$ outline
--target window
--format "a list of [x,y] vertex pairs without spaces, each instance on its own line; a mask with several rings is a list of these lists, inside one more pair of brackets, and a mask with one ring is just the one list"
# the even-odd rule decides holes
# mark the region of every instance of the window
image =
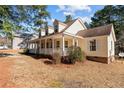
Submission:
[[90,51],[96,51],[96,40],[92,40],[91,42],[90,40]]
[[58,25],[54,25],[54,31],[57,32],[58,32]]
[[68,41],[65,41],[65,48],[68,48]]
[[56,44],[56,48],[59,48],[60,46],[60,41],[57,41]]

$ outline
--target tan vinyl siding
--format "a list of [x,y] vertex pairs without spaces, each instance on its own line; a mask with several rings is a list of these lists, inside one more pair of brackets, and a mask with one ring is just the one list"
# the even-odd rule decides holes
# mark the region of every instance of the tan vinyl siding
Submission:
[[[107,50],[108,47],[107,36],[96,36],[98,37],[85,38],[84,41],[83,46],[84,44],[83,50],[86,54],[87,56],[91,56],[104,57],[108,57],[108,50],[107,52],[108,48]],[[91,41],[89,40],[94,40],[95,38],[96,42],[96,51],[90,51],[89,46],[89,44],[87,44]]]

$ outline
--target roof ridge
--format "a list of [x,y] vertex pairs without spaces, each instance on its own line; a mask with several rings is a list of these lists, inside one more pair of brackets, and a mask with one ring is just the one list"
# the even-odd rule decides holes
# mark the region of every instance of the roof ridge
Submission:
[[78,19],[77,17],[76,19],[74,19],[64,24],[67,24],[74,21]]
[[72,22],[78,19],[77,17],[76,19],[74,19],[66,23],[62,22],[61,20],[55,19],[55,20],[67,25],[69,22]]
[[57,21],[62,23],[66,25],[65,23],[60,20],[56,19],[53,21]]

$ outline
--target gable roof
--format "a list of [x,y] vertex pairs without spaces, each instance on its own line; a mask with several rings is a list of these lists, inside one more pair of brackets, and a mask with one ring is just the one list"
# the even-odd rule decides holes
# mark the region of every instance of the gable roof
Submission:
[[53,23],[57,22],[65,26],[67,25],[63,22],[57,19],[55,19]]
[[110,24],[108,25],[97,27],[90,29],[83,30],[79,31],[76,35],[77,35],[81,36],[85,38],[86,37],[93,37],[97,36],[110,35],[110,34],[112,30],[112,26],[114,25]]
[[[63,32],[68,28],[77,20],[79,20],[79,22],[80,22],[82,26],[86,28],[84,24],[82,23],[80,18],[76,18],[78,19],[75,19],[69,22],[65,23],[57,19],[54,20],[53,24],[58,23],[59,23],[65,26],[65,28],[60,31],[60,33]],[[52,29],[54,28],[52,27],[51,27]]]
[[[59,20],[55,19],[53,23],[58,22],[56,23],[60,23],[64,25],[65,25],[64,29],[61,30],[61,31],[54,33],[54,32],[48,35],[47,36],[51,35],[58,34],[62,33],[67,29],[77,20],[79,21],[82,26],[85,26],[81,21],[80,18],[78,18],[76,19],[75,19],[69,22],[65,23]],[[48,26],[52,29],[55,29],[51,26]],[[46,36],[42,36],[45,37],[46,37]],[[85,27],[85,28],[86,28],[87,27]],[[45,31],[45,30],[44,29],[44,31]]]
[[71,21],[67,23],[66,22],[67,26],[65,28],[60,31],[61,32],[63,32],[73,24],[77,19]]

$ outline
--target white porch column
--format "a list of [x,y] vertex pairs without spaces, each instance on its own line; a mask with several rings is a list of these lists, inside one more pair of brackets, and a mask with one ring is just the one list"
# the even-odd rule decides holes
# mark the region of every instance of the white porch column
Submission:
[[52,40],[52,51],[54,55],[54,37]]
[[64,56],[65,46],[64,34],[63,36],[62,34],[62,56]]
[[75,46],[75,37],[73,37],[73,43],[72,41],[73,44],[71,45]]

